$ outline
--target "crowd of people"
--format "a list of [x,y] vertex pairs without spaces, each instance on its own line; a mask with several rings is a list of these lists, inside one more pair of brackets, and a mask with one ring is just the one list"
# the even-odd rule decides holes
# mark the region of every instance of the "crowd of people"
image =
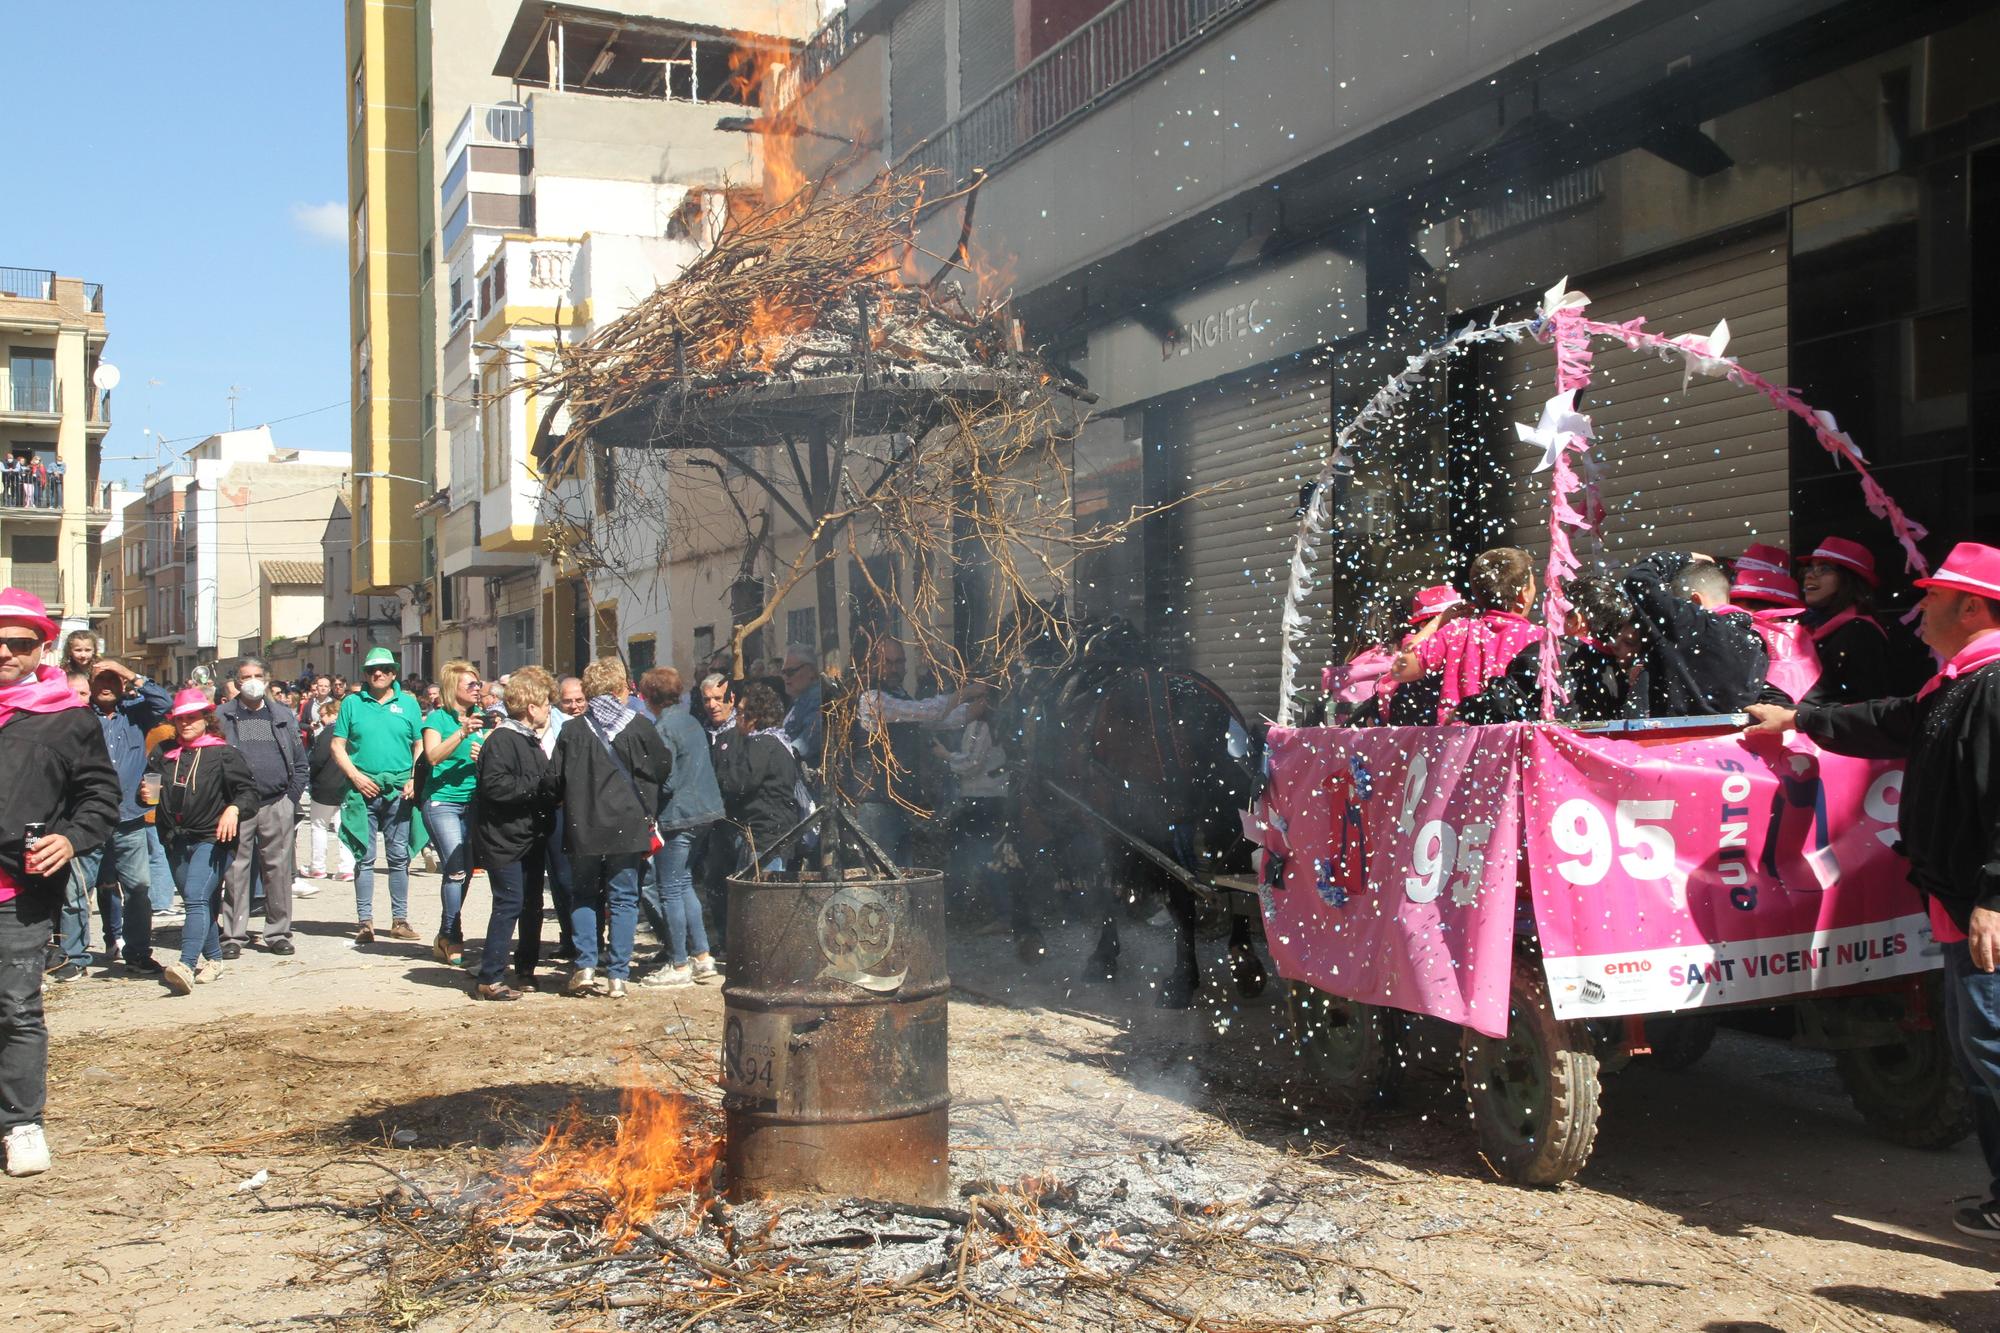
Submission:
[[44,458],[41,454],[18,454],[10,452],[0,455],[0,503],[8,507],[54,509],[62,509],[66,466],[59,457]]

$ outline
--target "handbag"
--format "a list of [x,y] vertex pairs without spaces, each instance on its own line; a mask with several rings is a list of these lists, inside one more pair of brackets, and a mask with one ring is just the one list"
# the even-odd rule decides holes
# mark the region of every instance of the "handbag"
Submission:
[[[613,763],[625,777],[632,790],[640,809],[644,811],[645,803],[637,785],[635,776],[624,760],[615,749],[615,738],[606,738],[593,721],[587,720],[593,734],[604,746]],[[648,817],[649,842],[648,855],[657,855],[664,847],[665,843],[659,829],[656,817]]]

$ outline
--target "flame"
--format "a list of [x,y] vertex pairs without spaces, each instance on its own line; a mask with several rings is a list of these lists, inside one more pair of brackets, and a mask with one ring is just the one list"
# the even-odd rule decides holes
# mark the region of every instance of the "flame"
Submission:
[[609,1142],[597,1137],[579,1107],[573,1103],[551,1127],[541,1144],[523,1161],[520,1174],[509,1180],[501,1214],[508,1224],[519,1224],[578,1195],[600,1196],[611,1203],[602,1226],[607,1237],[620,1249],[675,1196],[701,1196],[709,1193],[720,1148],[719,1136],[695,1122],[694,1105],[688,1099],[639,1082],[624,1087],[615,1132]]
[[776,204],[799,195],[809,180],[797,159],[799,136],[785,131],[797,118],[797,70],[792,66],[789,53],[750,33],[732,33],[735,43],[728,60],[730,89],[747,105],[757,106],[761,119],[780,131],[754,135],[762,154],[765,198]]

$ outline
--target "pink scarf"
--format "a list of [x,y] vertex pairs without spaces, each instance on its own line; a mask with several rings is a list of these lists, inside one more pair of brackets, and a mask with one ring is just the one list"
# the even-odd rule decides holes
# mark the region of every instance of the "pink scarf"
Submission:
[[1886,639],[1887,634],[1880,624],[1871,618],[1861,616],[1857,609],[1850,606],[1810,631],[1812,640],[1817,643],[1838,628],[1852,621],[1861,620],[1873,627]]
[[223,738],[205,731],[202,736],[181,746],[163,752],[163,758],[170,760],[177,758],[185,749],[196,749],[227,744]]
[[1777,607],[1749,611],[1755,628],[1766,648],[1768,660],[1767,681],[1797,702],[1817,683],[1822,671],[1813,640],[1803,625],[1796,621],[1802,609]]
[[[47,714],[84,706],[70,686],[63,671],[49,664],[43,664],[32,674],[7,687],[0,687],[0,726],[4,726],[21,714]],[[0,904],[12,900],[23,887],[4,867],[0,867]]]
[[1519,614],[1489,610],[1476,617],[1457,619],[1443,626],[1416,649],[1427,674],[1440,676],[1439,723],[1449,721],[1457,703],[1480,692],[1488,681],[1505,673],[1512,660],[1522,649],[1539,639],[1541,630]]
[[18,713],[46,714],[84,706],[69,685],[64,671],[46,663],[37,668],[33,676],[25,678],[8,687],[0,687],[0,726],[4,726]]
[[1922,699],[1948,683],[2000,660],[2000,631],[1989,630],[1982,633],[1966,645],[1956,654],[1918,691],[1917,698]]

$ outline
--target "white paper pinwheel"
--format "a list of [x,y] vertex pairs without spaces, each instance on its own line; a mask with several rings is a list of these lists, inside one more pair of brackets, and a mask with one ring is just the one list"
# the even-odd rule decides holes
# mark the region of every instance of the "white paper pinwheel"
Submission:
[[1580,309],[1589,305],[1590,299],[1585,293],[1567,290],[1567,274],[1543,294],[1541,310],[1544,319],[1564,310]]
[[1719,322],[1709,335],[1688,334],[1672,339],[1673,344],[1684,350],[1683,390],[1689,387],[1693,372],[1711,376],[1725,374],[1734,363],[1724,356],[1730,337],[1730,331],[1726,319]]
[[1521,443],[1540,445],[1545,452],[1532,471],[1538,473],[1550,467],[1563,443],[1569,437],[1594,438],[1590,417],[1575,411],[1576,390],[1569,390],[1551,397],[1545,402],[1539,422],[1533,427],[1520,423],[1514,425]]

